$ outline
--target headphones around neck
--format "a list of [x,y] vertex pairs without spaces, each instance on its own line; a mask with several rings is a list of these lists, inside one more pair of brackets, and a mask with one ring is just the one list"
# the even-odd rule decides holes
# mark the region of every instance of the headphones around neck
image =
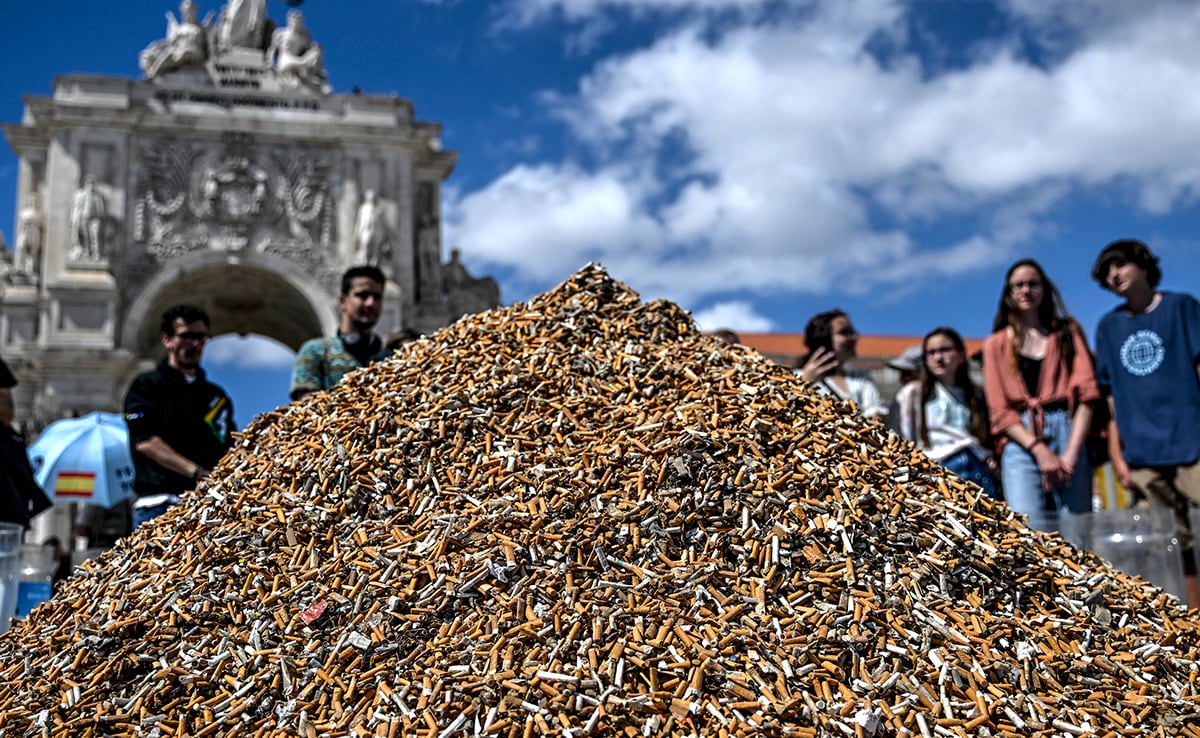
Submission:
[[347,350],[353,352],[359,349],[361,344],[366,340],[367,344],[368,352],[372,354],[377,353],[382,349],[382,339],[373,332],[365,335],[356,331],[345,333],[339,331],[338,336]]

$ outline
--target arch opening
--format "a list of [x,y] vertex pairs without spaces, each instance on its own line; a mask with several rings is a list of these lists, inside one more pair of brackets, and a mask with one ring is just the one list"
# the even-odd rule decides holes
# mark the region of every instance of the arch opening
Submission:
[[235,334],[241,336],[256,334],[276,341],[294,352],[305,340],[322,334],[328,319],[323,321],[303,287],[267,268],[245,264],[209,263],[178,272],[175,277],[139,299],[135,308],[139,314],[130,316],[129,326],[133,332],[125,340],[141,359],[149,359],[161,355],[160,322],[162,313],[173,304],[190,303],[203,309],[209,314],[211,335]]

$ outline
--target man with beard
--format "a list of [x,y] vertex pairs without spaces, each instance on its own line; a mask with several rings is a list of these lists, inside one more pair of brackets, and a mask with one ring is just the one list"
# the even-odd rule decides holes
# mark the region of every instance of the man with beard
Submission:
[[180,495],[203,481],[231,445],[234,428],[232,403],[223,389],[207,380],[200,363],[204,347],[209,338],[209,317],[202,309],[189,305],[175,305],[162,314],[161,340],[168,353],[156,368],[135,378],[125,398],[124,408],[135,471],[133,517],[134,528],[164,512],[180,500]]
[[293,371],[290,395],[294,401],[314,392],[331,389],[350,371],[368,364],[382,350],[382,339],[372,331],[380,317],[386,278],[379,268],[372,266],[358,266],[347,270],[342,278],[339,300],[340,318],[338,331],[335,336],[312,339],[304,343],[299,350]]

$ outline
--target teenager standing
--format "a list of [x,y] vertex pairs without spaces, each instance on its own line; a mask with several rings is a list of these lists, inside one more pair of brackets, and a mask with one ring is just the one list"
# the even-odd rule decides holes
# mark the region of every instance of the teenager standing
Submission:
[[1029,516],[1031,526],[1043,530],[1059,530],[1061,514],[1084,514],[1092,510],[1092,475],[1085,448],[1092,415],[1092,404],[1100,397],[1088,349],[1078,325],[1066,312],[1056,288],[1036,261],[1025,258],[1008,268],[991,335],[983,343],[984,386],[993,433],[999,439],[1002,485],[1006,501],[1013,510]]
[[1200,504],[1200,379],[1196,373],[1200,358],[1200,302],[1190,294],[1157,290],[1162,274],[1157,258],[1143,242],[1129,239],[1112,242],[1100,252],[1091,274],[1100,285],[1125,301],[1101,318],[1096,332],[1097,380],[1107,396],[1113,419],[1109,426],[1109,453],[1116,476],[1124,486],[1141,491],[1149,505],[1174,507],[1183,542],[1183,560],[1190,608],[1200,606],[1200,593],[1187,514],[1189,506]]
[[958,332],[948,327],[938,327],[924,337],[921,347],[921,363],[917,379],[903,386],[896,397],[899,433],[925,451],[929,457],[960,477],[978,484],[990,498],[1000,499],[995,473],[999,470],[989,448],[989,425],[983,392],[971,380],[964,342]]

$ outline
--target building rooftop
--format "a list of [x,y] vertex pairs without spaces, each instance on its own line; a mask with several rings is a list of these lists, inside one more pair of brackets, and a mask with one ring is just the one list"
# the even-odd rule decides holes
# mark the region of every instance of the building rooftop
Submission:
[[[739,333],[741,343],[756,350],[764,355],[784,363],[788,363],[797,359],[807,353],[805,346],[803,333]],[[862,335],[859,339],[857,348],[858,358],[855,363],[866,368],[875,363],[881,364],[889,359],[900,355],[906,347],[921,344],[922,336],[890,336]],[[979,352],[982,346],[983,338],[964,338],[968,356],[972,356]]]

